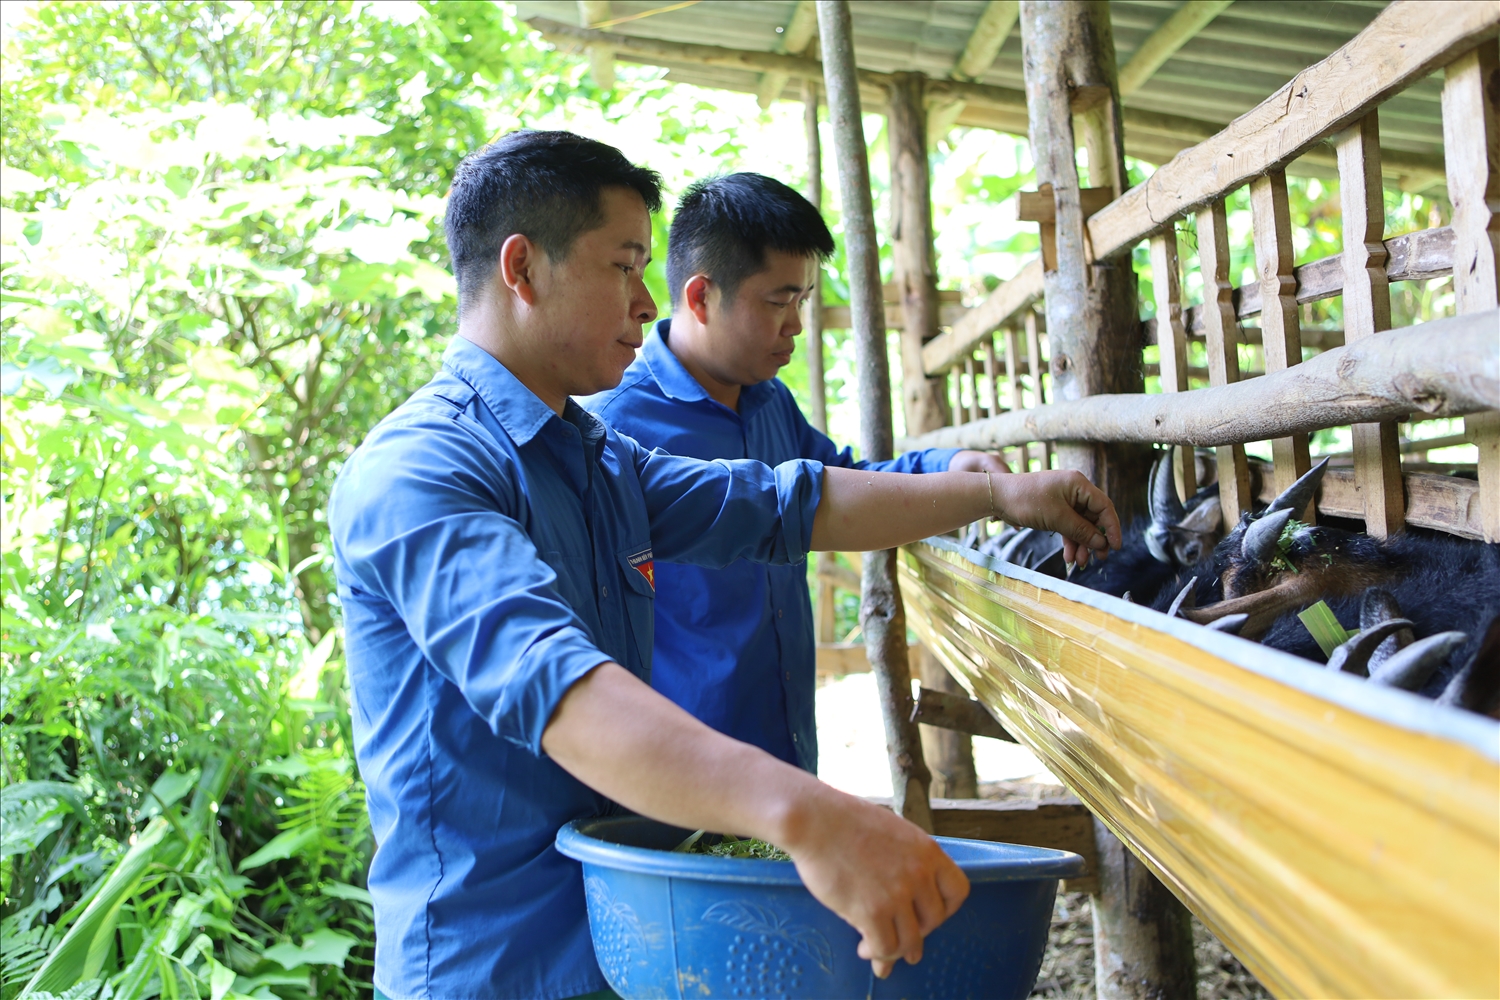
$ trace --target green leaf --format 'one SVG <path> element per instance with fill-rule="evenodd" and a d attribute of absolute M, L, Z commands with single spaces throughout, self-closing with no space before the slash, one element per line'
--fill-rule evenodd
<path fill-rule="evenodd" d="M 289 944 L 279 944 L 267 949 L 263 954 L 265 958 L 276 962 L 289 970 L 299 965 L 319 965 L 330 964 L 342 967 L 349 951 L 359 942 L 355 937 L 329 928 L 321 928 L 304 937 L 301 947 L 295 947 Z"/>
<path fill-rule="evenodd" d="M 320 888 L 322 893 L 326 896 L 369 904 L 373 903 L 369 890 L 345 883 L 329 881 L 331 882 L 324 882 Z"/>
<path fill-rule="evenodd" d="M 1325 601 L 1321 600 L 1297 615 L 1324 653 L 1325 658 L 1329 657 L 1337 647 L 1347 641 L 1353 635 L 1343 628 Z"/>
<path fill-rule="evenodd" d="M 317 840 L 319 833 L 317 826 L 309 826 L 281 832 L 257 851 L 240 863 L 238 870 L 242 872 L 258 867 L 273 861 L 288 859 L 298 854 Z"/>
<path fill-rule="evenodd" d="M 66 990 L 85 980 L 94 978 L 99 973 L 114 942 L 114 933 L 122 905 L 135 891 L 153 858 L 156 849 L 169 828 L 165 820 L 158 818 L 152 821 L 107 877 L 102 887 L 28 983 L 23 993 Z"/>
<path fill-rule="evenodd" d="M 170 770 L 164 772 L 152 786 L 150 797 L 141 810 L 142 819 L 160 814 L 163 810 L 181 800 L 194 786 L 201 774 L 198 768 L 186 773 Z"/>

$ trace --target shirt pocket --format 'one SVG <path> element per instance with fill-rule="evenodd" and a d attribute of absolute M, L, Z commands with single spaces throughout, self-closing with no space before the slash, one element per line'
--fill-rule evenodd
<path fill-rule="evenodd" d="M 619 553 L 618 562 L 624 583 L 623 598 L 626 607 L 628 622 L 639 656 L 639 671 L 641 678 L 649 683 L 651 670 L 651 657 L 654 639 L 655 589 L 654 560 L 651 545 L 632 545 Z"/>

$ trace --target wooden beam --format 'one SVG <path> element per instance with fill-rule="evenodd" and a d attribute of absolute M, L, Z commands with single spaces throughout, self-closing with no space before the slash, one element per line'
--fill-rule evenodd
<path fill-rule="evenodd" d="M 1383 239 L 1385 218 L 1380 161 L 1378 111 L 1371 111 L 1338 139 L 1343 236 L 1344 292 L 1342 297 L 1346 343 L 1352 343 L 1391 326 L 1391 310 Z M 1367 534 L 1381 539 L 1400 531 L 1404 526 L 1400 455 L 1396 422 L 1387 421 L 1375 424 L 1356 424 L 1351 428 L 1356 482 L 1361 495 Z"/>
<path fill-rule="evenodd" d="M 1171 56 L 1196 35 L 1230 4 L 1233 0 L 1187 0 L 1164 24 L 1142 42 L 1119 73 L 1119 89 L 1122 97 L 1128 97 L 1140 89 Z"/>
<path fill-rule="evenodd" d="M 1043 291 L 1043 270 L 1039 259 L 1025 266 L 1017 276 L 999 286 L 989 294 L 983 302 L 964 313 L 949 329 L 923 346 L 923 366 L 930 375 L 941 373 L 973 351 L 978 343 L 1042 295 Z"/>
<path fill-rule="evenodd" d="M 1381 102 L 1500 31 L 1500 5 L 1447 0 L 1392 3 L 1360 34 L 1327 58 L 1301 72 L 1275 94 L 1209 139 L 1165 164 L 1146 181 L 1088 222 L 1094 251 L 1101 259 L 1123 253 L 1147 236 L 1183 214 L 1224 195 L 1257 176 L 1284 165 L 1330 135 L 1347 127 Z"/>
<path fill-rule="evenodd" d="M 1379 333 L 1343 347 L 1330 350 L 1284 371 L 1219 387 L 1199 389 L 1169 397 L 1154 394 L 1102 395 L 1047 405 L 901 441 L 901 448 L 954 447 L 988 450 L 1036 441 L 1065 440 L 1125 441 L 1212 446 L 1264 440 L 1359 422 L 1399 419 L 1413 413 L 1452 417 L 1500 409 L 1500 338 L 1495 337 L 1500 311 L 1492 310 Z"/>
<path fill-rule="evenodd" d="M 810 422 L 819 432 L 827 433 L 827 403 L 823 330 L 824 322 L 822 295 L 822 265 L 820 261 L 814 273 L 813 288 L 809 296 L 805 324 L 809 387 L 811 406 Z M 807 154 L 806 195 L 810 203 L 821 213 L 822 191 L 822 167 L 818 109 L 819 103 L 817 83 L 804 79 L 802 86 L 804 106 L 804 131 Z"/>
<path fill-rule="evenodd" d="M 1400 477 L 1406 524 L 1440 531 L 1469 539 L 1484 540 L 1480 506 L 1480 485 L 1475 481 L 1449 475 L 1413 472 Z M 1354 470 L 1347 468 L 1330 468 L 1325 472 L 1316 501 L 1319 513 L 1358 520 L 1364 517 L 1363 497 L 1357 485 Z M 1268 503 L 1275 498 L 1276 492 L 1269 476 L 1263 476 L 1257 500 Z"/>
<path fill-rule="evenodd" d="M 1454 208 L 1455 253 L 1454 284 L 1457 312 L 1465 315 L 1495 308 L 1500 290 L 1500 141 L 1500 53 L 1492 40 L 1457 60 L 1447 68 L 1442 103 L 1449 192 Z M 1500 541 L 1500 412 L 1466 418 L 1465 428 L 1478 446 L 1481 517 L 1487 541 Z"/>
<path fill-rule="evenodd" d="M 988 0 L 950 75 L 956 80 L 975 81 L 988 71 L 1015 25 L 1019 10 L 1018 0 Z M 934 142 L 948 132 L 967 108 L 968 102 L 960 97 L 953 97 L 929 109 L 929 142 Z"/>
<path fill-rule="evenodd" d="M 853 314 L 862 457 L 871 461 L 889 460 L 893 453 L 891 382 L 887 358 L 878 250 L 848 0 L 819 0 L 817 11 L 829 116 L 835 143 L 843 218 L 851 309 Z M 910 721 L 911 693 L 904 608 L 895 580 L 895 550 L 865 553 L 860 620 L 870 661 L 877 676 L 897 812 L 925 830 L 932 831 L 932 820 L 927 802 L 930 779 L 916 725 Z"/>
<path fill-rule="evenodd" d="M 995 719 L 981 703 L 967 697 L 922 686 L 913 708 L 912 721 L 932 726 L 1013 743 L 1017 742 Z"/>
<path fill-rule="evenodd" d="M 800 56 L 808 49 L 816 30 L 816 14 L 813 0 L 799 0 L 790 19 L 778 36 L 774 52 Z M 757 89 L 758 104 L 763 109 L 769 108 L 772 103 L 780 98 L 790 78 L 790 74 L 779 71 L 768 71 L 763 73 Z"/>
<path fill-rule="evenodd" d="M 1062 892 L 1098 892 L 1096 873 L 1097 858 L 1092 815 L 1076 798 L 1060 789 L 1057 797 L 1039 800 L 1019 799 L 954 799 L 936 798 L 931 801 L 936 835 L 1070 851 L 1084 857 L 1085 867 L 1082 877 L 1062 882 Z M 890 799 L 874 797 L 870 801 L 890 807 Z"/>
<path fill-rule="evenodd" d="M 1015 25 L 1019 14 L 1018 0 L 989 0 L 955 65 L 952 75 L 959 79 L 976 80 L 989 70 Z"/>

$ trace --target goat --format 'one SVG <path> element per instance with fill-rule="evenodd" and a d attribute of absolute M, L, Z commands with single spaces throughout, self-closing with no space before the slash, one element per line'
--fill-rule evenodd
<path fill-rule="evenodd" d="M 1474 542 L 1412 529 L 1382 540 L 1324 525 L 1305 525 L 1292 519 L 1312 501 L 1327 464 L 1326 459 L 1257 513 L 1247 513 L 1204 562 L 1185 571 L 1157 596 L 1154 606 L 1198 623 L 1227 630 L 1310 660 L 1322 660 L 1322 651 L 1296 614 L 1321 599 L 1346 629 L 1361 631 L 1329 656 L 1329 669 L 1347 671 L 1465 708 L 1494 715 L 1500 686 L 1500 544 Z"/>
<path fill-rule="evenodd" d="M 1402 687 L 1446 704 L 1500 717 L 1500 546 L 1411 529 L 1383 540 L 1324 525 L 1305 525 L 1293 519 L 1312 502 L 1327 466 L 1326 459 L 1262 509 L 1247 512 L 1226 536 L 1215 483 L 1181 504 L 1177 499 L 1169 454 L 1157 462 L 1150 477 L 1150 521 L 1137 521 L 1126 534 L 1122 550 L 1067 577 L 1081 586 L 1144 603 L 1158 610 L 1321 663 L 1323 652 L 1297 614 L 1323 599 L 1346 630 L 1361 630 L 1328 658 L 1328 669 L 1368 677 L 1373 683 Z M 981 551 L 1062 578 L 1061 541 L 1053 533 L 1025 530 L 1005 532 L 981 546 Z"/>

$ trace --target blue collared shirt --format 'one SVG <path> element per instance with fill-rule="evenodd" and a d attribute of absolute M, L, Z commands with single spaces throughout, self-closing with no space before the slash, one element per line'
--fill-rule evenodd
<path fill-rule="evenodd" d="M 804 566 L 769 566 L 741 559 L 724 568 L 659 564 L 652 684 L 657 690 L 715 729 L 816 773 L 817 762 L 814 622 Z M 579 401 L 611 425 L 649 447 L 699 459 L 755 459 L 772 465 L 803 458 L 838 467 L 921 473 L 945 471 L 957 448 L 908 452 L 888 463 L 859 462 L 807 422 L 787 387 L 776 378 L 741 390 L 738 413 L 713 400 L 668 348 L 669 320 L 661 320 L 617 388 Z"/>
<path fill-rule="evenodd" d="M 819 463 L 702 462 L 646 450 L 570 402 L 560 418 L 485 351 L 455 337 L 439 374 L 374 429 L 341 471 L 330 504 L 330 520 L 352 690 L 355 744 L 378 848 L 367 880 L 375 903 L 377 987 L 394 998 L 559 998 L 605 989 L 591 946 L 580 865 L 559 855 L 552 843 L 558 828 L 573 819 L 607 813 L 612 804 L 554 764 L 541 750 L 542 730 L 570 685 L 600 663 L 613 660 L 649 682 L 653 636 L 655 559 L 724 566 L 744 558 L 791 565 L 805 560 L 822 484 Z"/>

